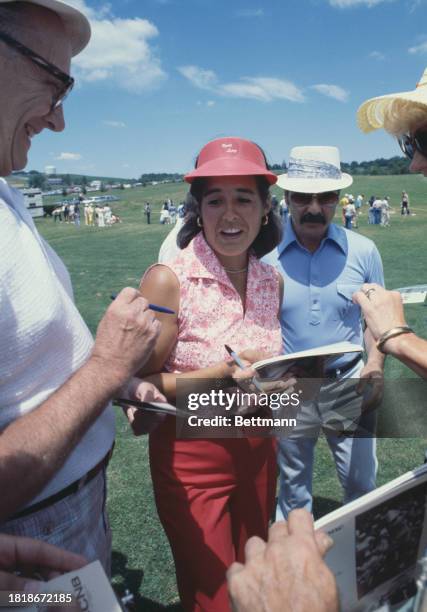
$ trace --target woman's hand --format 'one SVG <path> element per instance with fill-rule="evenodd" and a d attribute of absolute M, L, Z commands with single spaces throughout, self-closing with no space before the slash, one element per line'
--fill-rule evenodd
<path fill-rule="evenodd" d="M 137 408 L 130 406 L 123 408 L 135 436 L 151 433 L 163 422 L 166 416 L 165 414 L 146 412 L 142 409 Z M 126 388 L 122 390 L 122 397 L 129 399 L 135 399 L 140 401 L 157 402 L 167 402 L 167 400 L 153 384 L 134 377 L 131 380 Z"/>
<path fill-rule="evenodd" d="M 261 387 L 262 385 L 263 392 L 268 394 L 275 393 L 285 393 L 289 394 L 295 391 L 295 386 L 297 382 L 297 377 L 294 373 L 289 371 L 280 379 L 276 380 L 272 380 L 260 381 Z"/>
<path fill-rule="evenodd" d="M 376 284 L 364 284 L 359 291 L 353 294 L 353 301 L 361 307 L 367 325 L 376 341 L 383 334 L 393 328 L 407 325 L 404 314 L 402 299 L 400 293 L 393 291 L 388 291 Z"/>
<path fill-rule="evenodd" d="M 229 374 L 231 377 L 242 390 L 247 393 L 256 393 L 260 390 L 254 385 L 253 380 L 257 375 L 257 371 L 250 366 L 254 363 L 272 356 L 262 351 L 251 349 L 247 349 L 238 354 L 239 359 L 244 366 L 244 369 L 235 363 L 227 363 L 230 369 Z"/>
<path fill-rule="evenodd" d="M 261 382 L 257 378 L 257 371 L 250 366 L 254 363 L 272 356 L 264 352 L 248 349 L 239 353 L 239 358 L 246 367 L 243 369 L 235 365 L 232 368 L 231 376 L 243 392 L 251 394 L 257 394 L 258 396 L 262 393 L 268 395 L 272 393 L 293 393 L 297 380 L 294 374 L 290 372 L 286 373 L 280 380 L 272 380 Z M 247 401 L 238 406 L 237 414 L 253 414 L 261 409 L 265 412 L 269 411 L 264 401 L 261 405 L 256 401 Z M 257 379 L 258 386 L 254 384 L 253 378 Z"/>

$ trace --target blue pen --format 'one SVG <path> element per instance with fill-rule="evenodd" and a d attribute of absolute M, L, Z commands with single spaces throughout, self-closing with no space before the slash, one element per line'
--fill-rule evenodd
<path fill-rule="evenodd" d="M 229 354 L 233 359 L 237 365 L 239 367 L 242 369 L 246 369 L 246 367 L 239 357 L 236 352 L 232 350 L 229 346 L 225 344 L 225 348 Z M 257 389 L 263 393 L 263 389 L 259 382 L 257 381 L 255 377 L 252 377 L 252 382 L 256 388 Z"/>
<path fill-rule="evenodd" d="M 168 314 L 175 314 L 175 311 L 172 310 L 166 307 L 159 306 L 154 304 L 148 304 L 148 308 L 156 312 Z M 114 293 L 110 295 L 111 299 L 111 300 L 115 300 L 118 294 Z"/>

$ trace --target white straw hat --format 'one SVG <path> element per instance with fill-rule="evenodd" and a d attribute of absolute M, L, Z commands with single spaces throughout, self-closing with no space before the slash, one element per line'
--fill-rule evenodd
<path fill-rule="evenodd" d="M 404 100 L 417 103 L 425 106 L 427 111 L 427 67 L 420 80 L 416 86 L 415 90 L 385 95 L 369 99 L 362 104 L 358 110 L 357 115 L 357 119 L 360 129 L 366 133 L 384 127 L 384 115 L 391 105 L 396 99 Z"/>
<path fill-rule="evenodd" d="M 288 165 L 288 172 L 278 176 L 277 185 L 283 189 L 290 191 L 306 193 L 319 193 L 338 190 L 350 186 L 353 181 L 352 177 L 348 174 L 341 172 L 340 159 L 339 151 L 337 147 L 325 146 L 299 146 L 291 149 Z"/>
<path fill-rule="evenodd" d="M 85 48 L 89 41 L 91 33 L 90 25 L 88 19 L 79 11 L 73 7 L 58 0 L 23 0 L 27 3 L 42 6 L 51 10 L 58 15 L 64 24 L 67 35 L 70 40 L 72 48 L 72 55 L 75 56 Z M 0 0 L 0 4 L 3 4 L 15 1 L 16 0 Z"/>

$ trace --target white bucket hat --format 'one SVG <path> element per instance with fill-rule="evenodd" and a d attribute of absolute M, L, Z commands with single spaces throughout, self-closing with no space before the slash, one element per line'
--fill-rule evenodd
<path fill-rule="evenodd" d="M 299 146 L 291 149 L 288 165 L 288 172 L 278 176 L 277 185 L 285 190 L 296 192 L 309 193 L 319 193 L 338 190 L 348 187 L 352 184 L 353 178 L 348 174 L 341 172 L 339 149 L 336 147 L 324 146 Z"/>
<path fill-rule="evenodd" d="M 72 55 L 75 56 L 85 48 L 89 41 L 91 33 L 90 25 L 88 19 L 81 12 L 69 5 L 57 0 L 23 0 L 27 3 L 41 6 L 51 10 L 58 15 L 64 24 L 67 35 L 70 40 L 72 48 Z M 0 4 L 5 4 L 17 0 L 0 0 Z"/>
<path fill-rule="evenodd" d="M 416 86 L 415 90 L 404 92 L 385 95 L 369 99 L 360 106 L 357 112 L 357 119 L 360 129 L 366 133 L 384 127 L 384 115 L 391 105 L 396 99 L 404 100 L 417 103 L 425 106 L 427 111 L 427 67 L 420 80 Z"/>

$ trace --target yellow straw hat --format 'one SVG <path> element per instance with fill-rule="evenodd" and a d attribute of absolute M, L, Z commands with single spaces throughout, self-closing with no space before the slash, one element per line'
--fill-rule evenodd
<path fill-rule="evenodd" d="M 357 121 L 360 128 L 363 132 L 367 133 L 380 128 L 384 127 L 384 117 L 393 102 L 398 99 L 416 103 L 425 106 L 427 113 L 427 67 L 422 76 L 415 89 L 415 90 L 404 92 L 385 95 L 369 99 L 360 106 L 357 112 Z"/>

